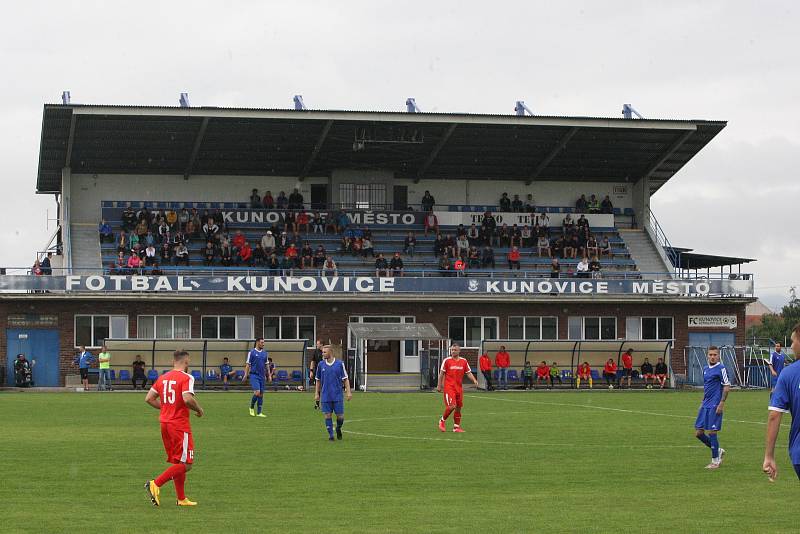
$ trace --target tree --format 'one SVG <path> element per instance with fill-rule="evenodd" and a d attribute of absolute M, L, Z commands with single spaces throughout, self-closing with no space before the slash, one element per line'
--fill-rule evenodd
<path fill-rule="evenodd" d="M 782 309 L 781 314 L 769 314 L 763 316 L 761 324 L 751 327 L 747 333 L 747 339 L 760 338 L 768 338 L 778 342 L 784 343 L 784 340 L 788 340 L 795 325 L 800 324 L 800 300 L 792 290 L 790 301 Z"/>

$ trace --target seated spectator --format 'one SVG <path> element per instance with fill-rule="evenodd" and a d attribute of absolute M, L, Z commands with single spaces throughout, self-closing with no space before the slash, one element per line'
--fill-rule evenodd
<path fill-rule="evenodd" d="M 186 226 L 191 219 L 191 216 L 189 212 L 186 208 L 182 208 L 178 216 L 178 226 L 177 230 L 181 232 L 186 232 Z"/>
<path fill-rule="evenodd" d="M 130 242 L 128 236 L 124 230 L 121 230 L 117 237 L 116 243 L 118 252 L 127 252 L 131 247 Z"/>
<path fill-rule="evenodd" d="M 458 276 L 463 276 L 464 272 L 466 268 L 466 264 L 462 258 L 458 257 L 457 258 L 453 265 L 453 269 L 455 272 L 457 277 Z"/>
<path fill-rule="evenodd" d="M 521 255 L 517 247 L 513 247 L 508 254 L 508 264 L 510 270 L 520 270 L 521 262 L 520 264 Z"/>
<path fill-rule="evenodd" d="M 563 241 L 563 258 L 574 258 L 577 251 L 577 247 L 573 247 L 573 243 L 571 238 L 570 238 Z"/>
<path fill-rule="evenodd" d="M 379 253 L 375 262 L 375 277 L 384 277 L 388 276 L 389 265 L 387 261 L 384 257 L 382 253 Z"/>
<path fill-rule="evenodd" d="M 202 227 L 202 232 L 204 237 L 206 241 L 213 241 L 216 237 L 221 228 L 217 225 L 212 218 L 209 218 L 206 223 Z"/>
<path fill-rule="evenodd" d="M 300 210 L 304 209 L 304 199 L 302 195 L 296 187 L 289 196 L 288 201 L 288 205 L 289 209 L 295 209 Z"/>
<path fill-rule="evenodd" d="M 570 240 L 569 239 L 568 245 L 572 251 L 572 258 L 575 259 L 579 255 L 583 255 L 584 251 L 584 247 L 581 246 L 579 239 L 577 235 L 573 234 Z"/>
<path fill-rule="evenodd" d="M 653 365 L 649 362 L 649 358 L 645 358 L 640 368 L 641 372 L 641 376 L 643 377 L 645 387 L 648 389 L 652 389 L 653 385 L 655 385 L 655 375 Z"/>
<path fill-rule="evenodd" d="M 253 251 L 249 243 L 250 242 L 245 242 L 243 246 L 239 249 L 238 254 L 238 260 L 242 263 L 247 266 L 253 266 Z"/>
<path fill-rule="evenodd" d="M 165 263 L 169 263 L 172 259 L 172 247 L 170 243 L 165 243 L 160 244 L 159 251 L 160 263 L 164 264 Z"/>
<path fill-rule="evenodd" d="M 466 235 L 462 235 L 457 238 L 456 243 L 456 256 L 462 258 L 466 258 L 470 245 Z"/>
<path fill-rule="evenodd" d="M 293 258 L 289 256 L 284 255 L 280 262 L 280 271 L 282 275 L 287 276 L 291 276 L 296 265 L 295 261 L 296 257 Z"/>
<path fill-rule="evenodd" d="M 481 264 L 481 255 L 479 250 L 475 246 L 471 246 L 468 252 L 468 267 L 471 269 L 480 268 Z"/>
<path fill-rule="evenodd" d="M 511 212 L 511 201 L 506 192 L 503 192 L 499 201 L 499 212 Z"/>
<path fill-rule="evenodd" d="M 409 232 L 404 241 L 404 246 L 403 253 L 412 257 L 413 257 L 416 246 L 417 241 L 413 233 L 414 232 Z"/>
<path fill-rule="evenodd" d="M 394 277 L 400 277 L 404 276 L 404 263 L 399 252 L 396 252 L 390 262 L 389 266 Z"/>
<path fill-rule="evenodd" d="M 580 278 L 587 278 L 591 277 L 589 270 L 589 262 L 587 257 L 583 256 L 577 265 L 576 270 L 577 271 L 576 276 Z"/>
<path fill-rule="evenodd" d="M 600 206 L 599 201 L 593 193 L 589 199 L 588 208 L 589 213 L 595 214 L 600 213 Z"/>
<path fill-rule="evenodd" d="M 586 239 L 585 247 L 587 255 L 591 256 L 595 256 L 599 254 L 599 246 L 596 238 L 594 234 L 590 234 L 587 240 Z"/>
<path fill-rule="evenodd" d="M 429 231 L 433 231 L 434 235 L 439 233 L 439 228 L 438 219 L 434 212 L 431 211 L 425 215 L 424 220 L 424 227 L 425 235 L 427 236 Z"/>
<path fill-rule="evenodd" d="M 166 239 L 170 239 L 171 232 L 169 226 L 163 217 L 159 219 L 158 230 L 158 238 L 159 242 L 163 242 Z M 144 241 L 146 234 L 144 236 L 140 236 L 140 240 Z"/>
<path fill-rule="evenodd" d="M 438 264 L 438 268 L 442 276 L 450 276 L 450 263 L 449 258 L 445 255 L 441 255 Z"/>
<path fill-rule="evenodd" d="M 320 243 L 314 252 L 313 261 L 313 266 L 315 269 L 319 269 L 323 267 L 325 260 L 327 256 L 325 248 Z"/>
<path fill-rule="evenodd" d="M 289 203 L 288 199 L 283 191 L 280 191 L 278 196 L 276 200 L 276 205 L 277 209 L 282 210 L 286 209 Z"/>
<path fill-rule="evenodd" d="M 269 254 L 274 250 L 276 245 L 275 238 L 272 232 L 268 230 L 261 239 L 261 246 L 265 253 Z"/>
<path fill-rule="evenodd" d="M 520 239 L 520 248 L 527 248 L 531 246 L 532 242 L 532 232 L 530 227 L 526 223 L 522 228 L 519 233 Z"/>
<path fill-rule="evenodd" d="M 589 263 L 589 270 L 592 278 L 600 278 L 601 272 L 601 264 L 599 260 L 597 255 L 594 255 Z"/>
<path fill-rule="evenodd" d="M 609 358 L 606 363 L 603 370 L 603 376 L 606 381 L 606 383 L 609 387 L 609 389 L 613 389 L 613 384 L 615 384 L 617 380 L 617 364 L 612 360 L 614 359 Z"/>
<path fill-rule="evenodd" d="M 185 243 L 189 242 L 187 237 L 183 232 L 179 230 L 173 235 L 172 242 L 173 245 L 176 245 L 180 243 Z M 148 245 L 150 242 L 148 239 L 147 241 Z"/>
<path fill-rule="evenodd" d="M 570 234 L 574 229 L 575 224 L 574 220 L 571 215 L 572 214 L 567 213 L 562 221 L 562 234 L 566 235 Z"/>
<path fill-rule="evenodd" d="M 261 198 L 258 193 L 258 189 L 254 188 L 250 196 L 250 207 L 253 209 L 257 209 L 261 208 Z"/>
<path fill-rule="evenodd" d="M 341 211 L 335 220 L 335 227 L 336 233 L 341 234 L 345 232 L 350 224 L 350 219 L 345 211 Z"/>
<path fill-rule="evenodd" d="M 337 265 L 331 255 L 327 255 L 324 262 L 323 266 L 323 270 L 324 276 L 337 276 L 338 271 L 337 270 Z"/>
<path fill-rule="evenodd" d="M 580 198 L 576 201 L 575 206 L 576 211 L 580 212 L 584 212 L 588 210 L 589 204 L 585 196 L 585 194 L 582 194 Z"/>
<path fill-rule="evenodd" d="M 292 269 L 293 268 L 297 267 L 298 263 L 298 258 L 299 252 L 296 247 L 294 243 L 290 243 L 286 250 L 285 249 L 284 257 L 290 264 Z"/>
<path fill-rule="evenodd" d="M 297 213 L 296 219 L 296 227 L 298 232 L 309 234 L 309 218 L 307 213 L 303 209 Z"/>
<path fill-rule="evenodd" d="M 612 247 L 608 237 L 604 236 L 599 246 L 601 254 L 605 256 L 609 256 L 609 258 L 613 258 Z"/>
<path fill-rule="evenodd" d="M 490 245 L 494 245 L 495 233 L 497 225 L 497 221 L 491 212 L 485 212 L 483 218 L 481 222 L 482 233 L 484 237 L 484 243 Z"/>
<path fill-rule="evenodd" d="M 200 232 L 202 224 L 202 221 L 196 208 L 192 208 L 190 214 L 190 221 L 194 227 L 196 232 Z M 187 231 L 186 233 L 191 233 Z"/>
<path fill-rule="evenodd" d="M 593 386 L 593 379 L 591 373 L 591 369 L 588 362 L 583 362 L 578 368 L 576 374 L 576 389 L 580 389 L 580 384 L 582 380 L 588 381 L 590 390 Z"/>
<path fill-rule="evenodd" d="M 523 379 L 523 386 L 525 390 L 532 390 L 534 387 L 534 372 L 530 362 L 526 360 L 523 367 L 521 374 Z"/>
<path fill-rule="evenodd" d="M 558 381 L 559 385 L 563 385 L 561 374 L 556 362 L 552 362 L 552 364 L 550 367 L 550 381 L 551 387 L 555 385 L 555 381 Z"/>
<path fill-rule="evenodd" d="M 105 242 L 114 243 L 114 238 L 113 233 L 110 225 L 103 219 L 100 223 L 98 227 L 100 244 Z"/>
<path fill-rule="evenodd" d="M 195 237 L 199 234 L 200 226 L 196 225 L 194 219 L 190 219 L 188 223 L 186 224 L 185 228 L 185 232 L 188 236 Z"/>
<path fill-rule="evenodd" d="M 229 362 L 229 358 L 224 356 L 223 362 L 219 367 L 220 372 L 220 376 L 223 382 L 223 387 L 226 392 L 228 388 L 229 381 L 235 378 L 236 374 Z"/>
<path fill-rule="evenodd" d="M 175 251 L 175 264 L 177 265 L 183 262 L 188 268 L 189 264 L 189 251 L 185 243 L 181 242 L 176 246 Z"/>
<path fill-rule="evenodd" d="M 170 209 L 165 213 L 165 217 L 166 222 L 170 229 L 170 232 L 175 232 L 178 228 L 177 224 L 178 222 L 178 214 L 174 210 Z"/>
<path fill-rule="evenodd" d="M 522 212 L 523 210 L 523 203 L 518 194 L 515 194 L 511 203 L 511 210 L 514 212 Z"/>
<path fill-rule="evenodd" d="M 242 234 L 241 230 L 237 230 L 232 240 L 232 244 L 235 248 L 240 249 L 245 245 L 246 241 L 244 234 Z"/>
<path fill-rule="evenodd" d="M 456 257 L 456 243 L 454 238 L 449 235 L 444 235 L 444 251 L 448 258 L 452 258 Z"/>
<path fill-rule="evenodd" d="M 466 236 L 471 247 L 472 246 L 479 246 L 480 242 L 480 232 L 477 226 L 473 223 L 467 231 Z"/>
<path fill-rule="evenodd" d="M 224 240 L 221 244 L 219 248 L 219 252 L 221 264 L 226 267 L 230 267 L 234 262 L 235 257 L 238 264 L 237 250 L 231 244 L 228 240 Z"/>
<path fill-rule="evenodd" d="M 362 237 L 354 237 L 350 242 L 350 249 L 354 256 L 360 255 L 362 254 L 363 242 L 364 241 Z"/>
<path fill-rule="evenodd" d="M 503 223 L 501 227 L 495 231 L 496 233 L 500 247 L 510 247 L 511 232 L 506 223 Z"/>
<path fill-rule="evenodd" d="M 557 257 L 553 257 L 551 262 L 550 269 L 550 278 L 555 279 L 560 277 L 561 266 Z"/>
<path fill-rule="evenodd" d="M 533 215 L 533 212 L 535 212 L 535 204 L 534 199 L 532 194 L 528 193 L 526 197 L 526 199 L 524 207 L 524 212 L 529 213 Z"/>
<path fill-rule="evenodd" d="M 262 199 L 263 207 L 266 209 L 270 210 L 274 209 L 275 203 L 274 199 L 270 190 L 266 190 L 264 195 Z"/>
<path fill-rule="evenodd" d="M 362 253 L 365 258 L 369 255 L 371 257 L 375 257 L 375 253 L 371 239 L 365 238 L 362 242 Z"/>
<path fill-rule="evenodd" d="M 588 227 L 589 225 L 588 219 L 586 218 L 584 214 L 581 214 L 576 223 L 578 228 L 581 229 L 584 227 Z"/>
<path fill-rule="evenodd" d="M 203 252 L 204 256 L 204 265 L 209 266 L 213 265 L 216 254 L 216 250 L 213 241 L 208 240 L 206 246 Z"/>
<path fill-rule="evenodd" d="M 606 195 L 600 205 L 600 213 L 607 214 L 613 214 L 613 205 L 608 195 Z"/>
<path fill-rule="evenodd" d="M 128 203 L 121 216 L 122 222 L 122 227 L 124 231 L 129 232 L 135 228 L 138 221 L 137 217 L 135 212 L 130 205 L 130 203 Z"/>
<path fill-rule="evenodd" d="M 421 200 L 422 210 L 426 212 L 432 212 L 435 204 L 435 200 L 428 190 L 426 190 Z"/>
<path fill-rule="evenodd" d="M 661 389 L 665 388 L 666 381 L 668 377 L 668 367 L 662 358 L 658 358 L 655 368 L 655 377 L 659 384 Z"/>
<path fill-rule="evenodd" d="M 154 246 L 152 245 L 147 246 L 145 250 L 145 266 L 151 266 L 155 264 L 157 259 L 157 252 Z"/>
<path fill-rule="evenodd" d="M 490 267 L 494 270 L 496 268 L 495 259 L 495 254 L 493 248 L 488 244 L 486 244 L 482 251 L 481 258 L 481 264 L 483 268 Z"/>
<path fill-rule="evenodd" d="M 281 265 L 276 253 L 273 251 L 269 256 L 267 260 L 267 265 L 266 265 L 269 270 L 271 275 L 277 275 L 280 269 Z"/>
<path fill-rule="evenodd" d="M 536 370 L 536 378 L 537 384 L 541 384 L 543 382 L 548 388 L 552 386 L 550 379 L 550 369 L 545 361 L 541 361 Z"/>
<path fill-rule="evenodd" d="M 315 213 L 312 220 L 313 230 L 314 234 L 324 234 L 325 230 L 324 219 L 320 213 Z"/>
<path fill-rule="evenodd" d="M 539 257 L 544 257 L 545 253 L 549 257 L 551 257 L 551 251 L 549 239 L 543 235 L 538 238 L 537 243 L 537 248 Z"/>
<path fill-rule="evenodd" d="M 550 219 L 548 214 L 547 213 L 543 213 L 538 216 L 537 217 L 537 223 L 546 233 L 549 229 Z"/>
<path fill-rule="evenodd" d="M 265 264 L 266 256 L 265 252 L 258 242 L 253 250 L 251 264 L 255 267 L 261 267 Z"/>
<path fill-rule="evenodd" d="M 285 213 L 284 218 L 285 229 L 289 232 L 293 233 L 297 232 L 297 216 L 294 212 L 290 210 Z"/>
<path fill-rule="evenodd" d="M 128 258 L 127 263 L 128 270 L 135 271 L 142 267 L 142 262 L 140 258 L 136 253 L 132 252 Z M 38 265 L 38 259 L 37 262 Z"/>
<path fill-rule="evenodd" d="M 457 239 L 461 237 L 466 237 L 467 233 L 467 230 L 463 224 L 459 224 L 456 229 L 456 237 Z"/>
<path fill-rule="evenodd" d="M 513 224 L 509 231 L 510 237 L 510 246 L 515 246 L 521 249 L 522 245 L 521 229 L 515 224 Z"/>
<path fill-rule="evenodd" d="M 308 241 L 304 245 L 301 249 L 300 254 L 300 266 L 302 269 L 311 268 L 313 267 L 314 257 L 314 251 Z"/>

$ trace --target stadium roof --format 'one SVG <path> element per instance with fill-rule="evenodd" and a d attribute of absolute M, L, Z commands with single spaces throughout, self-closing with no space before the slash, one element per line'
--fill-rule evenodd
<path fill-rule="evenodd" d="M 673 251 L 678 263 L 675 267 L 679 269 L 695 270 L 737 265 L 753 262 L 758 260 L 754 259 L 703 254 L 692 252 L 693 249 L 674 247 L 664 247 Z"/>
<path fill-rule="evenodd" d="M 421 113 L 193 107 L 189 108 L 92 105 L 48 105 L 44 106 L 37 185 L 38 193 L 59 193 L 62 169 L 69 166 L 73 173 L 122 174 L 299 176 L 326 176 L 335 169 L 389 169 L 399 178 L 518 180 L 527 183 L 544 180 L 636 182 L 645 175 L 651 178 L 651 194 L 664 184 L 727 125 L 725 121 L 498 115 L 451 113 Z"/>

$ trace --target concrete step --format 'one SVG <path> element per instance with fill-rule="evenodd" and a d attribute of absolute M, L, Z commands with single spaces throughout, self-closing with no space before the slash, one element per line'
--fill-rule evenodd
<path fill-rule="evenodd" d="M 635 262 L 640 272 L 671 272 L 673 269 L 665 263 L 657 248 L 658 245 L 651 240 L 649 234 L 641 229 L 619 229 L 620 237 L 625 241 L 632 258 Z"/>

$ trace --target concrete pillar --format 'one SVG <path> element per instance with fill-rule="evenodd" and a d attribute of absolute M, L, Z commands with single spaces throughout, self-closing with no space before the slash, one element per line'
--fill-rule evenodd
<path fill-rule="evenodd" d="M 59 221 L 62 231 L 63 261 L 63 268 L 68 269 L 67 273 L 71 272 L 72 266 L 72 253 L 70 229 L 71 213 L 71 170 L 69 166 L 62 169 L 61 192 L 61 201 L 59 217 Z"/>
<path fill-rule="evenodd" d="M 634 183 L 632 190 L 632 199 L 633 209 L 635 213 L 637 226 L 642 229 L 649 224 L 650 216 L 650 182 L 649 177 L 643 177 Z"/>

